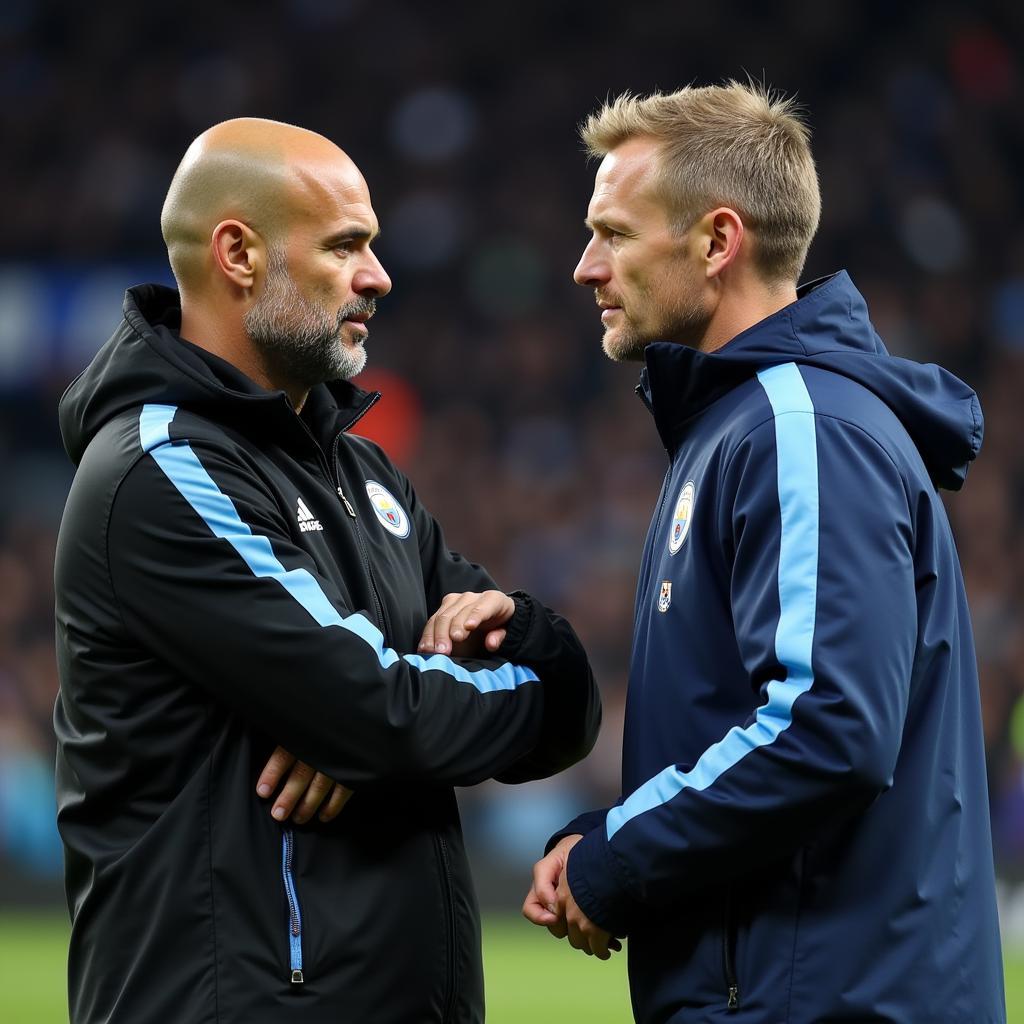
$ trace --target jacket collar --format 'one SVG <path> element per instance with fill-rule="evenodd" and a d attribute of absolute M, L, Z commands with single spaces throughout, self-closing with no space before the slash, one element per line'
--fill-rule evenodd
<path fill-rule="evenodd" d="M 761 369 L 789 361 L 805 361 L 811 353 L 839 344 L 850 345 L 851 324 L 859 325 L 855 347 L 885 352 L 867 319 L 867 306 L 845 271 L 809 282 L 798 288 L 796 301 L 748 328 L 713 353 L 705 353 L 678 343 L 654 342 L 644 350 L 645 364 L 636 390 L 651 412 L 666 450 L 673 451 L 687 422 Z"/>
<path fill-rule="evenodd" d="M 125 318 L 151 346 L 177 359 L 197 375 L 199 384 L 206 388 L 228 414 L 245 420 L 250 427 L 265 427 L 269 422 L 285 424 L 294 430 L 296 413 L 284 391 L 263 389 L 232 364 L 180 335 L 181 310 L 177 291 L 160 285 L 144 285 L 127 291 L 125 301 Z M 366 392 L 344 379 L 315 386 L 310 391 L 300 416 L 321 444 L 355 425 L 381 397 L 380 392 Z"/>

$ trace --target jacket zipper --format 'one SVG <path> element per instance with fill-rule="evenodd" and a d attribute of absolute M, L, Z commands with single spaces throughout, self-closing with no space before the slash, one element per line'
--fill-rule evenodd
<path fill-rule="evenodd" d="M 292 828 L 285 828 L 282 835 L 282 877 L 288 905 L 288 924 L 290 983 L 295 984 L 304 984 L 302 941 L 302 918 L 293 873 L 294 835 Z M 356 512 L 341 488 L 337 467 L 337 457 L 341 434 L 334 441 L 333 456 L 335 488 L 351 519 L 356 520 Z M 385 623 L 383 608 L 363 545 L 358 523 L 354 523 L 358 544 L 381 615 L 381 623 Z M 376 392 L 344 429 L 348 429 L 380 399 L 380 394 Z M 307 426 L 301 423 L 319 453 L 322 461 L 326 463 L 322 449 Z"/>
<path fill-rule="evenodd" d="M 651 535 L 653 548 L 661 534 L 661 526 L 663 513 L 668 497 L 672 474 L 672 463 L 670 465 L 663 483 L 662 492 L 655 518 L 655 525 Z M 639 595 L 647 595 L 653 574 L 655 560 L 653 552 L 649 563 L 646 567 L 646 574 L 642 584 L 642 589 L 638 589 L 638 604 L 640 599 Z"/>
<path fill-rule="evenodd" d="M 284 829 L 282 837 L 282 876 L 288 904 L 289 918 L 288 924 L 290 959 L 290 980 L 292 984 L 304 984 L 302 949 L 302 929 L 301 912 L 295 887 L 292 869 L 294 845 L 294 835 L 292 829 Z"/>
<path fill-rule="evenodd" d="M 739 1007 L 739 990 L 735 967 L 735 957 L 737 937 L 737 928 L 735 910 L 735 901 L 733 892 L 729 889 L 726 898 L 723 933 L 723 967 L 727 991 L 727 1009 L 731 1012 L 737 1011 Z"/>
<path fill-rule="evenodd" d="M 326 454 L 308 426 L 299 418 L 299 423 L 314 445 L 322 465 L 327 471 L 327 477 L 333 484 L 339 498 L 353 522 L 358 547 L 364 568 L 367 573 L 381 626 L 387 636 L 391 636 L 391 629 L 364 544 L 355 509 L 342 488 L 338 463 L 338 453 L 342 436 L 349 429 L 371 409 L 382 396 L 376 391 L 351 420 L 345 424 L 333 441 L 330 464 Z"/>
<path fill-rule="evenodd" d="M 441 835 L 435 833 L 435 840 L 442 866 L 442 879 L 446 903 L 448 940 L 448 958 L 443 1006 L 442 1024 L 451 1020 L 456 992 L 456 945 L 457 935 L 452 881 L 450 863 L 446 842 Z"/>
<path fill-rule="evenodd" d="M 376 604 L 376 609 L 380 617 L 379 620 L 386 636 L 391 636 L 391 629 L 378 588 L 364 543 L 356 512 L 353 506 L 345 494 L 341 484 L 338 456 L 342 432 L 335 437 L 332 447 L 331 464 L 336 492 L 344 505 L 348 514 L 352 518 L 358 546 L 363 565 L 370 583 L 370 588 Z"/>

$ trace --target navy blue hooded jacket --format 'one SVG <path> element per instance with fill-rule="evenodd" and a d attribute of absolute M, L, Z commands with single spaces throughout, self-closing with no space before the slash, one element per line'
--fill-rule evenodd
<path fill-rule="evenodd" d="M 1005 1014 L 976 662 L 962 577 L 938 487 L 958 489 L 981 443 L 983 422 L 976 394 L 945 370 L 889 356 L 868 319 L 865 302 L 845 273 L 801 289 L 799 300 L 746 331 L 712 355 L 664 342 L 648 346 L 642 388 L 671 459 L 640 569 L 623 751 L 623 799 L 611 810 L 584 815 L 558 834 L 584 833 L 568 858 L 568 883 L 582 910 L 599 925 L 629 940 L 629 972 L 635 1015 L 640 1022 L 893 1022 L 919 1024 L 1004 1022 Z"/>

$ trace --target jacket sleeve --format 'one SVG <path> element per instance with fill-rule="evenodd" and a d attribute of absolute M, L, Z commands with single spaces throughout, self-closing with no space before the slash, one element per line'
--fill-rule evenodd
<path fill-rule="evenodd" d="M 592 920 L 621 936 L 641 916 L 710 884 L 727 883 L 757 865 L 790 855 L 819 831 L 862 811 L 892 783 L 907 708 L 917 627 L 912 517 L 903 478 L 887 453 L 860 428 L 833 418 L 814 415 L 809 398 L 752 431 L 737 447 L 719 482 L 718 543 L 731 574 L 731 613 L 736 642 L 755 696 L 753 714 L 709 746 L 693 764 L 671 764 L 636 789 L 573 849 L 568 862 L 569 884 L 577 901 Z"/>
<path fill-rule="evenodd" d="M 107 542 L 111 580 L 125 625 L 139 644 L 307 762 L 348 785 L 411 780 L 468 785 L 509 769 L 535 748 L 543 733 L 545 693 L 534 670 L 496 658 L 474 661 L 399 653 L 385 646 L 381 632 L 364 614 L 346 607 L 335 585 L 320 574 L 308 553 L 294 543 L 276 502 L 241 455 L 212 443 L 152 443 L 122 481 L 110 513 Z"/>
<path fill-rule="evenodd" d="M 610 808 L 588 811 L 579 815 L 552 835 L 547 841 L 544 848 L 544 854 L 546 855 L 564 838 L 574 835 L 584 836 L 594 829 L 603 825 Z"/>
<path fill-rule="evenodd" d="M 543 681 L 545 700 L 540 739 L 530 753 L 507 770 L 495 775 L 496 780 L 507 783 L 517 783 L 548 777 L 583 759 L 592 749 L 597 739 L 601 720 L 601 705 L 599 692 L 583 647 L 568 622 L 525 592 L 518 591 L 511 594 L 516 604 L 516 612 L 508 627 L 508 635 L 499 650 L 501 655 L 535 670 Z"/>
<path fill-rule="evenodd" d="M 535 747 L 514 765 L 494 775 L 500 782 L 517 783 L 548 777 L 583 759 L 595 745 L 601 722 L 601 700 L 585 650 L 569 623 L 526 592 L 516 591 L 511 594 L 517 609 L 507 628 L 507 636 L 497 654 L 534 670 L 543 682 L 544 710 L 541 734 Z M 436 610 L 445 594 L 500 589 L 484 569 L 447 548 L 442 529 L 418 499 L 408 481 L 402 481 L 416 525 L 429 610 Z"/>

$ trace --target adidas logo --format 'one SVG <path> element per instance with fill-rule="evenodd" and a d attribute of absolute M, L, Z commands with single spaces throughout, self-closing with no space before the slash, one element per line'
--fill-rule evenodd
<path fill-rule="evenodd" d="M 321 524 L 312 514 L 300 496 L 297 503 L 297 521 L 302 532 L 320 531 L 324 530 Z"/>

